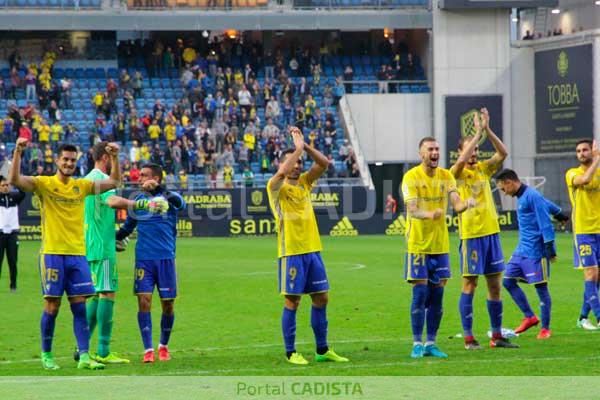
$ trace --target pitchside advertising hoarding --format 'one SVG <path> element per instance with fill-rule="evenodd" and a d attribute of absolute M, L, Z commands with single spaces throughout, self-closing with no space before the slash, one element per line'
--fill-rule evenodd
<path fill-rule="evenodd" d="M 473 123 L 473 119 L 482 108 L 487 108 L 490 116 L 490 126 L 494 133 L 501 139 L 503 138 L 502 111 L 502 95 L 464 96 L 450 95 L 445 97 L 446 134 L 447 162 L 449 166 L 455 163 L 458 157 L 458 146 L 459 140 L 463 137 L 471 136 L 475 134 L 475 129 Z M 479 145 L 479 158 L 486 159 L 491 157 L 495 151 L 489 140 L 487 140 L 486 132 L 482 132 L 482 138 Z"/>
<path fill-rule="evenodd" d="M 265 189 L 210 190 L 187 192 L 183 194 L 188 204 L 187 208 L 181 212 L 177 227 L 178 237 L 224 237 L 274 235 L 277 231 L 277 225 L 268 207 Z M 313 205 L 315 209 L 318 226 L 322 235 L 339 236 L 352 236 L 378 234 L 393 236 L 403 236 L 406 230 L 406 220 L 404 214 L 375 213 L 375 192 L 362 187 L 332 189 L 332 191 L 319 189 L 312 196 Z M 20 207 L 21 227 L 20 240 L 41 240 L 40 216 L 40 202 L 35 195 L 28 194 Z M 499 222 L 502 230 L 513 230 L 517 228 L 517 221 L 514 211 L 499 212 Z M 448 215 L 445 220 L 451 232 L 458 228 L 458 216 Z M 119 210 L 117 214 L 117 226 L 124 221 L 127 215 L 127 210 Z M 127 197 L 133 196 L 136 192 L 122 193 Z"/>
<path fill-rule="evenodd" d="M 536 115 L 536 147 L 537 153 L 573 152 L 577 141 L 584 138 L 592 138 L 593 134 L 593 61 L 592 44 L 583 45 L 544 51 L 535 52 L 535 93 Z"/>

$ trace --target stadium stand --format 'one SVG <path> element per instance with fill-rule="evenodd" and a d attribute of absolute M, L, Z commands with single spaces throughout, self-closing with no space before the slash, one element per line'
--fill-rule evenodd
<path fill-rule="evenodd" d="M 277 169 L 279 153 L 290 145 L 288 131 L 291 124 L 301 127 L 307 140 L 331 158 L 332 166 L 327 175 L 331 185 L 349 185 L 358 181 L 359 171 L 352 149 L 344 135 L 336 109 L 337 102 L 344 93 L 379 93 L 384 79 L 387 92 L 420 93 L 429 91 L 419 59 L 403 47 L 394 56 L 362 55 L 315 56 L 305 51 L 275 50 L 275 54 L 262 57 L 257 43 L 243 44 L 232 40 L 231 53 L 216 45 L 201 52 L 178 40 L 168 47 L 157 41 L 148 44 L 152 51 L 142 53 L 135 43 L 123 43 L 119 48 L 119 68 L 55 68 L 56 52 L 46 52 L 41 63 L 20 64 L 24 57 L 14 51 L 9 56 L 9 68 L 0 69 L 3 90 L 0 102 L 1 131 L 8 150 L 24 126 L 30 127 L 33 144 L 25 156 L 28 173 L 52 173 L 51 153 L 59 141 L 72 141 L 80 147 L 79 173 L 84 174 L 93 165 L 87 149 L 99 140 L 121 141 L 127 156 L 124 160 L 126 178 L 135 183 L 139 164 L 150 161 L 162 164 L 167 171 L 166 182 L 185 184 L 188 188 L 232 186 L 262 186 Z M 36 76 L 36 99 L 27 101 L 25 87 L 29 72 Z M 29 52 L 27 59 L 36 59 Z M 385 74 L 378 73 L 382 65 Z M 153 54 L 145 58 L 139 54 Z M 44 79 L 46 71 L 51 77 Z"/>

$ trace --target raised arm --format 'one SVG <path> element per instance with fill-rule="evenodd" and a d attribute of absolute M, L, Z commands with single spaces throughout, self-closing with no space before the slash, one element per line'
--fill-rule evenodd
<path fill-rule="evenodd" d="M 504 144 L 493 131 L 490 127 L 489 122 L 490 118 L 487 108 L 481 108 L 482 124 L 482 129 L 486 131 L 488 138 L 492 144 L 495 150 L 495 154 L 489 159 L 485 161 L 489 166 L 496 168 L 507 158 L 508 154 L 508 150 Z"/>
<path fill-rule="evenodd" d="M 120 168 L 119 153 L 119 145 L 115 143 L 109 143 L 106 148 L 106 152 L 108 153 L 111 158 L 111 173 L 109 179 L 98 180 L 94 182 L 93 191 L 94 194 L 100 194 L 113 189 L 117 188 L 121 185 L 122 181 L 122 177 Z"/>
<path fill-rule="evenodd" d="M 19 138 L 16 143 L 16 146 L 14 151 L 13 156 L 12 164 L 10 169 L 9 178 L 10 183 L 17 188 L 25 192 L 33 192 L 36 188 L 35 184 L 35 180 L 30 176 L 25 176 L 20 174 L 21 164 L 21 159 L 22 153 L 26 146 L 28 140 L 25 138 Z"/>
<path fill-rule="evenodd" d="M 474 136 L 469 140 L 458 158 L 456 162 L 450 169 L 451 172 L 455 178 L 458 178 L 461 174 L 466 164 L 471 157 L 481 138 L 481 128 L 479 120 L 479 117 L 476 113 L 473 117 L 473 122 L 476 132 Z"/>
<path fill-rule="evenodd" d="M 311 146 L 305 143 L 304 148 L 309 157 L 315 162 L 311 167 L 307 174 L 308 181 L 312 183 L 313 182 L 319 179 L 322 174 L 327 171 L 329 166 L 329 162 L 327 158 L 322 153 Z"/>
<path fill-rule="evenodd" d="M 577 187 L 586 185 L 590 183 L 600 163 L 600 152 L 597 145 L 597 143 L 594 139 L 592 149 L 593 160 L 591 164 L 587 169 L 584 174 L 576 176 L 573 180 L 572 184 Z"/>
<path fill-rule="evenodd" d="M 277 191 L 282 185 L 286 177 L 293 169 L 303 153 L 305 144 L 303 135 L 297 127 L 291 127 L 291 133 L 294 141 L 295 149 L 281 164 L 278 170 L 269 181 L 269 188 L 274 191 Z"/>

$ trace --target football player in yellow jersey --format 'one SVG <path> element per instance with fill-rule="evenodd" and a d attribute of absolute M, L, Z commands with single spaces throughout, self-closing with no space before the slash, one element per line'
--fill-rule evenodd
<path fill-rule="evenodd" d="M 41 358 L 43 367 L 48 370 L 55 370 L 59 368 L 55 362 L 51 351 L 56 317 L 59 310 L 63 294 L 66 290 L 73 315 L 73 327 L 80 354 L 78 368 L 87 369 L 103 369 L 104 365 L 91 360 L 89 354 L 89 331 L 86 319 L 85 298 L 95 294 L 90 269 L 86 260 L 86 252 L 84 230 L 84 207 L 86 195 L 99 194 L 115 188 L 121 184 L 121 176 L 119 164 L 119 146 L 113 143 L 106 146 L 106 151 L 110 156 L 113 167 L 109 178 L 93 182 L 89 180 L 73 178 L 77 160 L 77 149 L 74 145 L 66 144 L 61 145 L 58 151 L 56 160 L 57 172 L 55 176 L 24 176 L 20 174 L 22 152 L 27 147 L 27 140 L 20 137 L 17 141 L 10 173 L 11 184 L 24 191 L 36 193 L 41 202 L 42 247 L 40 253 L 40 271 L 44 301 L 44 309 L 41 320 L 42 353 Z"/>
<path fill-rule="evenodd" d="M 465 349 L 470 350 L 482 349 L 472 332 L 473 318 L 473 299 L 479 276 L 485 276 L 488 290 L 487 307 L 491 325 L 492 337 L 489 347 L 516 348 L 519 346 L 502 337 L 502 324 L 503 304 L 500 296 L 502 284 L 502 273 L 505 269 L 504 259 L 499 236 L 500 230 L 497 213 L 491 189 L 490 180 L 492 176 L 499 168 L 508 155 L 506 147 L 490 127 L 489 122 L 490 117 L 487 109 L 483 108 L 480 113 L 474 115 L 473 122 L 476 132 L 474 136 L 462 138 L 459 143 L 459 157 L 450 170 L 457 181 L 458 191 L 462 199 L 473 197 L 479 205 L 459 215 L 459 226 L 460 244 L 459 248 L 460 266 L 463 279 L 459 307 L 464 335 Z M 490 159 L 478 161 L 479 144 L 482 137 L 483 130 L 496 151 Z"/>
<path fill-rule="evenodd" d="M 566 174 L 566 181 L 572 208 L 572 215 L 574 238 L 574 267 L 583 270 L 585 283 L 584 290 L 584 300 L 577 326 L 589 330 L 597 330 L 598 326 L 593 325 L 587 318 L 590 310 L 594 312 L 596 319 L 600 322 L 600 302 L 598 296 L 599 273 L 598 268 L 600 257 L 600 207 L 600 172 L 597 168 L 600 164 L 600 152 L 595 141 L 586 139 L 579 141 L 576 145 L 576 154 L 580 165 L 576 168 L 569 169 Z"/>
<path fill-rule="evenodd" d="M 449 198 L 453 208 L 458 214 L 476 205 L 472 198 L 462 201 L 457 191 L 456 182 L 449 170 L 438 167 L 440 151 L 438 142 L 432 137 L 424 137 L 419 144 L 419 152 L 422 162 L 404 175 L 402 182 L 402 190 L 407 212 L 407 224 L 406 233 L 408 246 L 405 263 L 405 279 L 413 285 L 413 297 L 411 307 L 411 322 L 414 342 L 411 358 L 420 358 L 427 356 L 444 358 L 448 356 L 440 350 L 435 343 L 437 333 L 443 314 L 442 307 L 444 287 L 451 275 L 449 257 L 449 237 L 445 218 Z M 425 320 L 427 320 L 427 340 L 424 347 L 422 337 Z"/>
<path fill-rule="evenodd" d="M 326 313 L 328 298 L 329 283 L 320 252 L 322 248 L 315 215 L 312 205 L 310 194 L 315 183 L 328 167 L 329 163 L 326 157 L 316 149 L 304 143 L 303 133 L 296 127 L 292 127 L 291 132 L 295 148 L 286 150 L 281 158 L 281 163 L 277 172 L 268 182 L 267 189 L 270 206 L 275 218 L 278 228 L 279 285 L 280 293 L 286 297 L 282 317 L 282 329 L 288 363 L 303 365 L 309 362 L 295 349 L 296 312 L 303 294 L 309 294 L 312 300 L 311 323 L 316 341 L 315 361 L 348 362 L 347 358 L 341 357 L 328 347 L 327 336 L 328 323 Z M 305 151 L 315 162 L 308 172 L 302 173 L 302 156 Z"/>

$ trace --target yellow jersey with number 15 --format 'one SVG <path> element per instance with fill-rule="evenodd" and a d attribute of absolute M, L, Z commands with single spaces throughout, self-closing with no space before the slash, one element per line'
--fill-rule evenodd
<path fill-rule="evenodd" d="M 278 190 L 274 190 L 272 186 L 272 178 L 267 185 L 267 192 L 269 199 L 269 203 L 277 225 L 278 245 L 278 257 L 283 257 L 321 251 L 322 247 L 316 219 L 311 200 L 311 193 L 314 182 L 309 182 L 307 172 L 300 175 L 297 186 L 284 182 Z"/>
<path fill-rule="evenodd" d="M 70 178 L 66 184 L 61 182 L 56 175 L 52 176 L 42 176 L 32 177 L 35 184 L 35 193 L 40 198 L 41 206 L 42 254 L 71 255 L 86 255 L 84 228 L 84 214 L 85 198 L 93 192 L 93 182 L 89 180 Z"/>
<path fill-rule="evenodd" d="M 576 177 L 584 174 L 585 170 L 581 167 L 569 169 L 566 174 L 566 182 L 572 207 L 572 216 L 573 230 L 575 234 L 600 234 L 600 170 L 596 170 L 589 184 L 577 187 L 573 185 L 573 181 Z"/>
<path fill-rule="evenodd" d="M 491 189 L 490 180 L 496 171 L 497 167 L 484 161 L 477 163 L 473 169 L 464 168 L 459 177 L 456 178 L 458 192 L 462 200 L 470 198 L 474 198 L 476 202 L 476 206 L 464 212 L 459 215 L 459 231 L 461 239 L 465 239 L 476 238 L 499 233 L 500 229 L 498 221 L 498 216 Z"/>
<path fill-rule="evenodd" d="M 446 214 L 449 194 L 457 191 L 455 179 L 449 170 L 437 167 L 433 177 L 427 175 L 422 164 L 409 170 L 404 176 L 402 182 L 402 191 L 405 203 L 416 200 L 418 209 L 424 211 L 432 211 L 438 208 L 444 210 L 441 218 L 435 220 L 427 219 L 416 219 L 407 214 L 406 234 L 408 246 L 408 252 L 412 254 L 443 254 L 449 252 L 449 242 L 448 229 L 446 223 Z"/>

